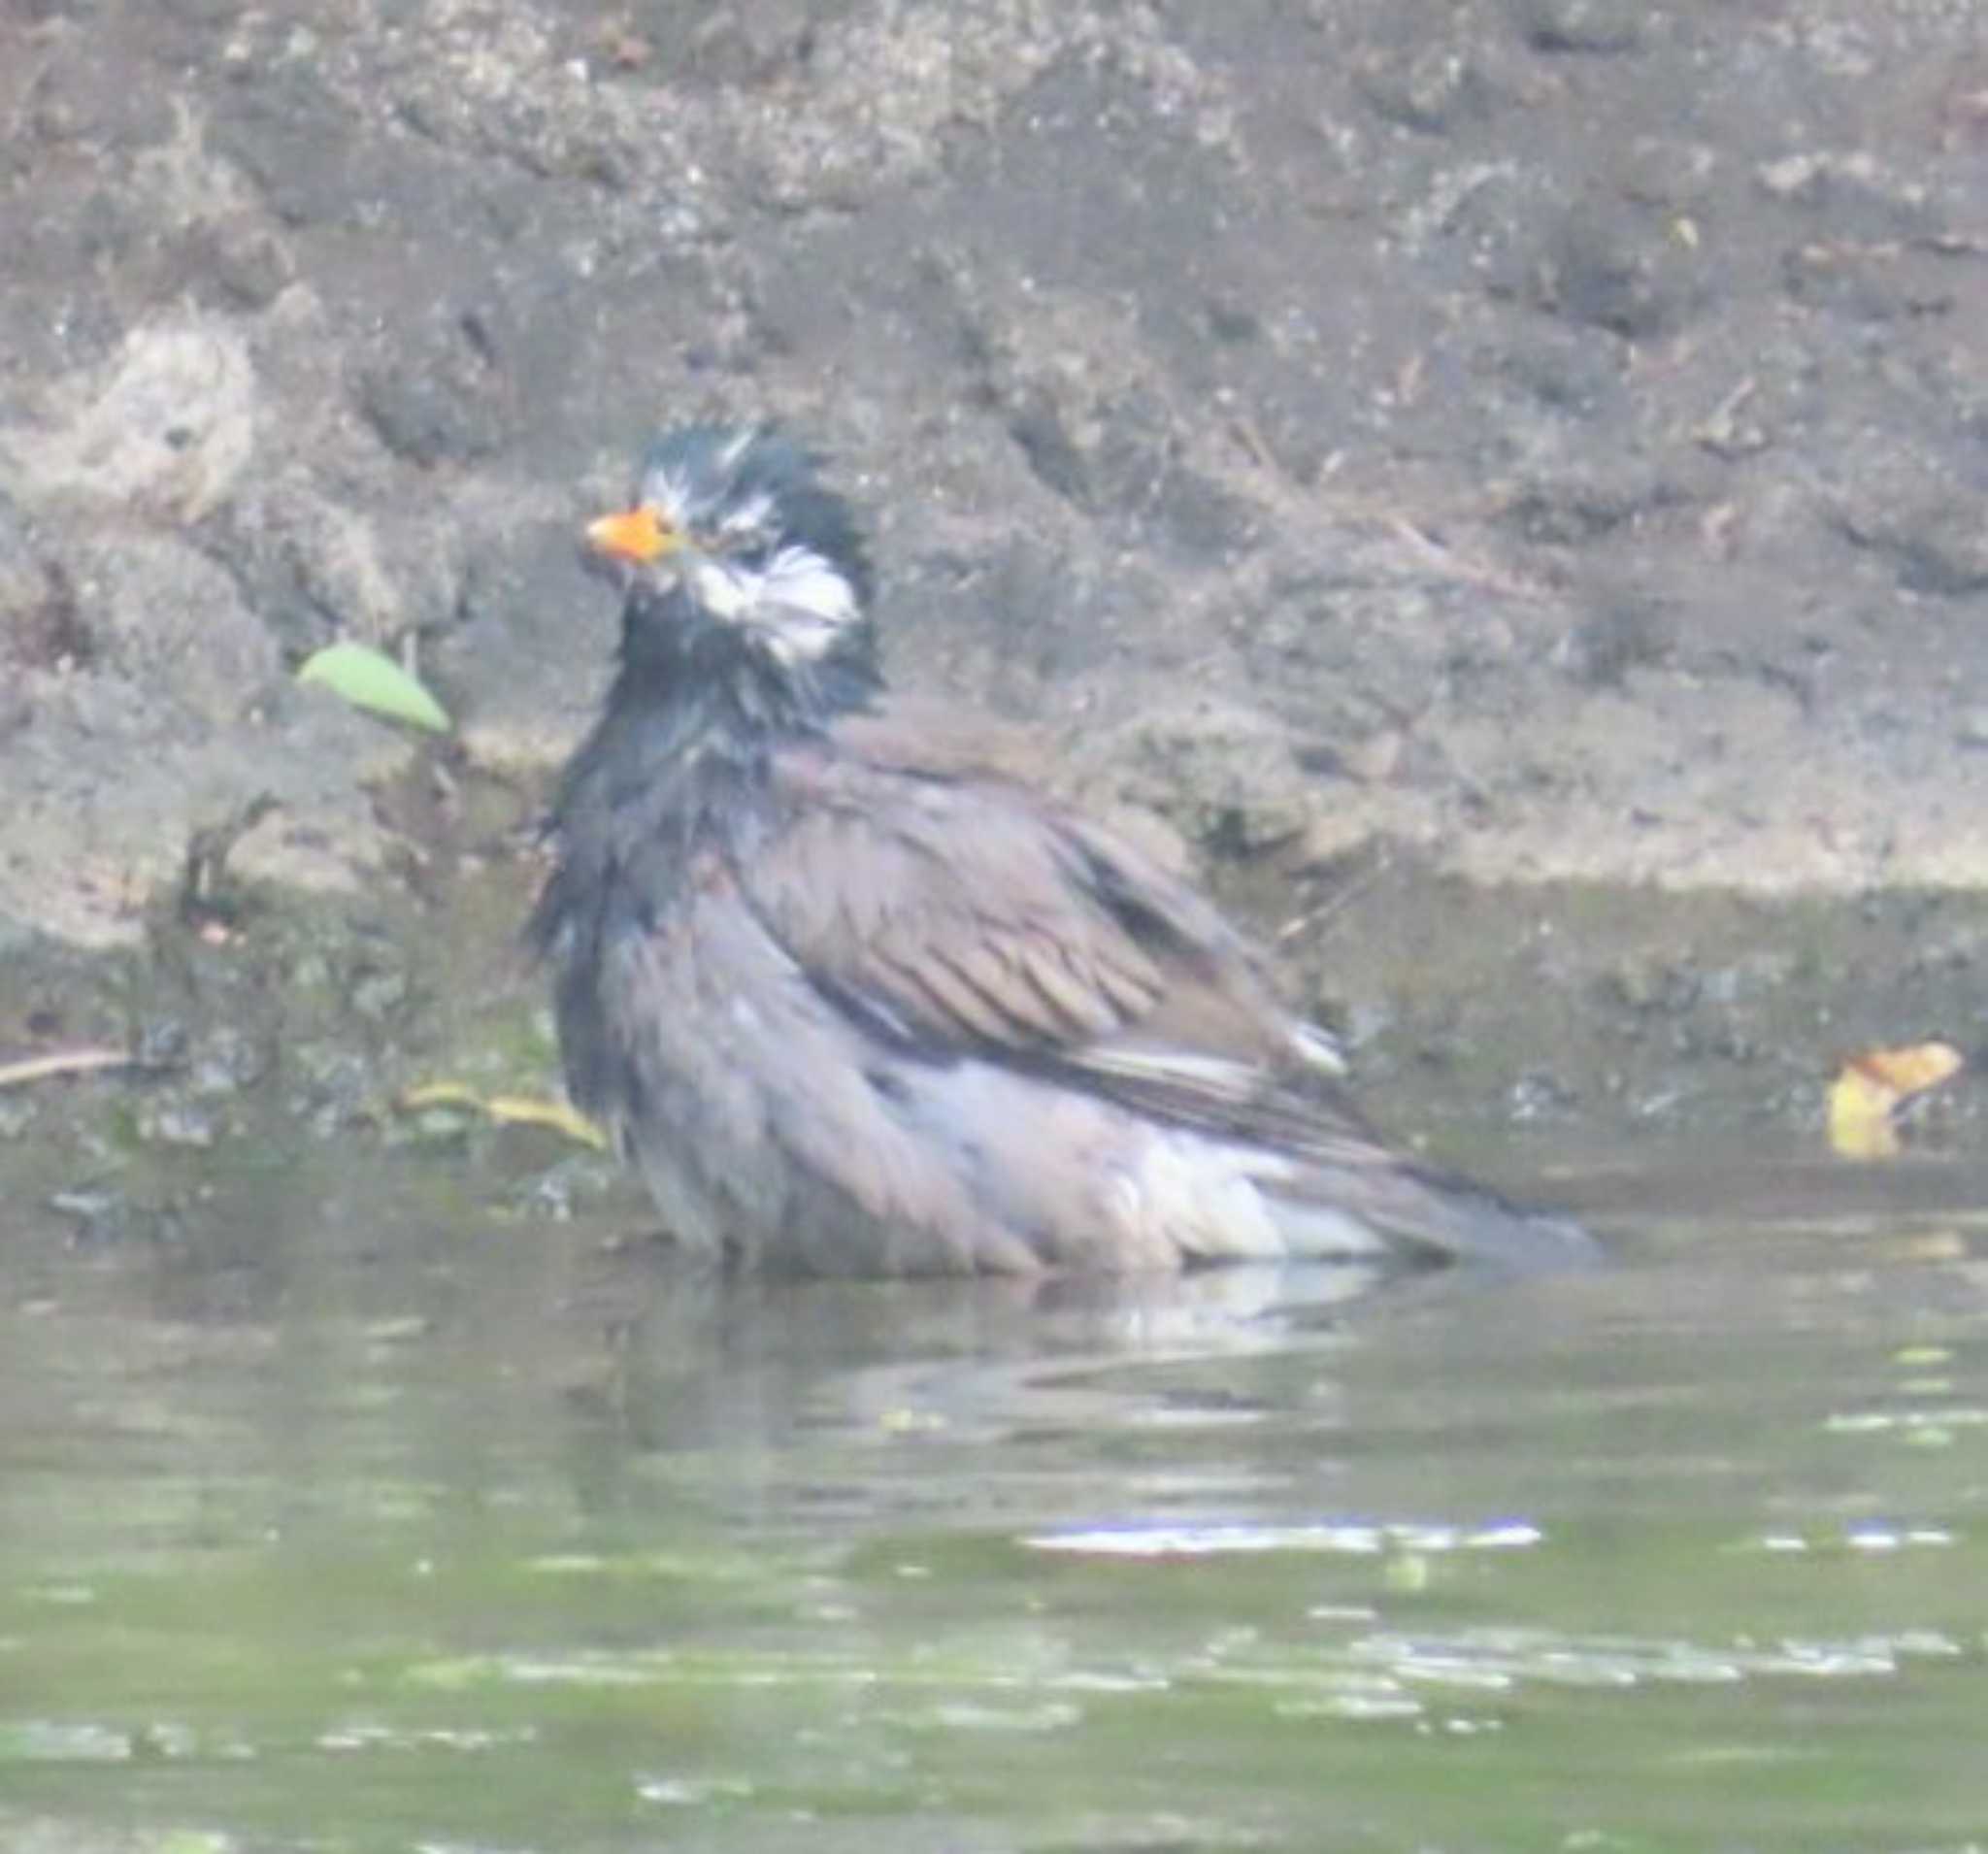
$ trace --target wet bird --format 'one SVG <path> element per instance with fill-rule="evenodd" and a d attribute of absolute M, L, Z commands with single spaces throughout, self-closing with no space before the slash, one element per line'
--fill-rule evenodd
<path fill-rule="evenodd" d="M 668 434 L 647 452 L 630 507 L 591 523 L 587 540 L 625 582 L 619 663 L 600 719 L 566 770 L 550 823 L 554 859 L 532 927 L 551 973 L 569 1090 L 640 1171 L 672 1236 L 687 1247 L 799 1273 L 852 1275 L 1159 1270 L 1244 1259 L 1408 1253 L 1539 1266 L 1584 1257 L 1586 1236 L 1389 1149 L 1342 1099 L 1334 1042 L 1278 1002 L 1261 957 L 1204 897 L 1126 841 L 975 750 L 970 730 L 894 704 L 885 691 L 871 616 L 872 570 L 847 504 L 822 481 L 816 459 L 774 429 L 701 425 Z"/>

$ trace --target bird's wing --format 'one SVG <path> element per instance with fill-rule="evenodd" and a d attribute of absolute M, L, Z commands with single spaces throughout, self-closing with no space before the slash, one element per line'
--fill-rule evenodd
<path fill-rule="evenodd" d="M 1208 902 L 1110 833 L 994 773 L 914 771 L 845 749 L 795 747 L 778 755 L 773 773 L 779 823 L 739 874 L 743 891 L 770 930 L 812 979 L 880 1036 L 933 1050 L 1082 1069 L 1095 1086 L 1203 1121 L 1218 1111 L 1238 1112 L 1295 1076 L 1334 1066 L 1329 1041 L 1289 1014 L 1275 999 L 1254 953 Z"/>

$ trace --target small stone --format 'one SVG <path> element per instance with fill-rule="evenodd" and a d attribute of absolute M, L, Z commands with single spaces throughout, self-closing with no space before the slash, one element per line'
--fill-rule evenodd
<path fill-rule="evenodd" d="M 474 1124 L 474 1116 L 465 1110 L 454 1109 L 428 1109 L 416 1115 L 410 1124 L 409 1130 L 413 1142 L 420 1144 L 456 1143 L 466 1139 Z"/>
<path fill-rule="evenodd" d="M 1640 45 L 1644 9 L 1626 0 L 1519 0 L 1516 10 L 1519 26 L 1527 44 L 1535 50 L 1549 53 L 1616 54 L 1634 50 Z"/>
<path fill-rule="evenodd" d="M 1700 996 L 1701 984 L 1691 970 L 1665 958 L 1632 955 L 1621 960 L 1606 980 L 1620 1005 L 1637 1013 L 1679 1014 L 1690 1010 Z"/>
<path fill-rule="evenodd" d="M 254 708 L 282 675 L 282 656 L 275 637 L 244 599 L 232 576 L 194 546 L 176 535 L 121 532 L 112 539 L 75 547 L 68 561 L 78 607 L 87 613 L 94 661 L 122 673 L 157 712 L 175 705 L 207 725 L 227 728 Z"/>
<path fill-rule="evenodd" d="M 1087 464 L 1053 401 L 1044 394 L 1031 394 L 1011 418 L 1008 431 L 1023 453 L 1033 473 L 1044 485 L 1081 509 L 1090 505 L 1092 489 Z"/>
<path fill-rule="evenodd" d="M 205 1150 L 215 1143 L 216 1130 L 214 1120 L 202 1110 L 182 1103 L 163 1103 L 149 1108 L 138 1116 L 137 1127 L 138 1138 L 146 1143 Z"/>
<path fill-rule="evenodd" d="M 1399 728 L 1384 727 L 1352 744 L 1341 747 L 1338 758 L 1344 771 L 1362 784 L 1384 784 L 1393 778 L 1401 767 L 1407 745 L 1407 734 Z"/>
<path fill-rule="evenodd" d="M 1676 324 L 1690 304 L 1689 251 L 1654 233 L 1646 220 L 1589 202 L 1571 211 L 1549 236 L 1539 264 L 1536 295 L 1541 307 L 1575 324 L 1602 328 L 1630 340 L 1645 340 Z"/>
<path fill-rule="evenodd" d="M 382 1022 L 397 1010 L 406 1000 L 409 987 L 405 975 L 397 972 L 382 972 L 369 975 L 356 982 L 350 991 L 352 1008 L 360 1015 L 374 1022 Z"/>
<path fill-rule="evenodd" d="M 62 382 L 56 392 L 73 409 L 67 417 L 46 429 L 14 428 L 4 438 L 15 463 L 40 494 L 62 491 L 92 503 L 109 504 L 191 526 L 226 504 L 251 463 L 260 392 L 247 341 L 239 329 L 218 317 L 166 318 L 132 330 L 106 374 Z"/>
<path fill-rule="evenodd" d="M 178 1019 L 162 1018 L 144 1025 L 139 1036 L 136 1053 L 140 1064 L 149 1068 L 168 1068 L 180 1066 L 185 1060 L 189 1038 L 185 1025 Z"/>
<path fill-rule="evenodd" d="M 1813 153 L 1798 152 L 1762 164 L 1755 172 L 1764 190 L 1778 199 L 1792 199 L 1811 191 L 1824 168 L 1821 158 Z"/>
<path fill-rule="evenodd" d="M 1384 118 L 1424 134 L 1449 134 L 1470 116 L 1482 112 L 1486 101 L 1485 87 L 1469 58 L 1451 45 L 1422 45 L 1408 54 L 1373 64 L 1361 76 L 1361 89 L 1370 105 Z"/>
<path fill-rule="evenodd" d="M 502 441 L 494 414 L 466 384 L 416 363 L 369 369 L 361 375 L 356 393 L 359 408 L 384 446 L 394 453 L 425 469 L 445 461 L 469 462 L 489 455 Z"/>
<path fill-rule="evenodd" d="M 4 492 L 0 492 L 0 637 L 5 637 L 15 625 L 38 612 L 47 602 L 50 590 L 49 574 L 35 552 L 27 523 L 16 505 Z"/>
<path fill-rule="evenodd" d="M 1135 774 L 1127 797 L 1152 808 L 1207 851 L 1224 855 L 1247 855 L 1302 836 L 1314 813 L 1314 781 L 1302 770 L 1289 732 L 1267 714 L 1211 700 L 1145 713 L 1130 728 L 1124 764 Z"/>
<path fill-rule="evenodd" d="M 203 227 L 193 239 L 191 256 L 195 289 L 223 309 L 258 311 L 269 306 L 292 279 L 296 267 L 284 246 L 271 234 L 238 228 L 226 233 Z"/>
<path fill-rule="evenodd" d="M 1909 590 L 1944 598 L 1969 598 L 1988 588 L 1988 538 L 1982 532 L 1978 511 L 1971 499 L 1938 489 L 1885 492 L 1870 488 L 1858 503 L 1833 512 L 1837 527 L 1851 543 L 1888 558 L 1901 584 Z"/>
<path fill-rule="evenodd" d="M 259 1078 L 264 1067 L 262 1056 L 251 1040 L 236 1028 L 220 1027 L 204 1040 L 192 1061 L 189 1077 L 190 1092 L 201 1099 L 217 1099 L 234 1095 Z"/>

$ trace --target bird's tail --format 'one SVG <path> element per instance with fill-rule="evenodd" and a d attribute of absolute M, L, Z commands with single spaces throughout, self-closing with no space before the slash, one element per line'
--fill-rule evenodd
<path fill-rule="evenodd" d="M 1387 1249 L 1419 1251 L 1433 1259 L 1448 1259 L 1530 1272 L 1591 1266 L 1603 1258 L 1594 1237 L 1570 1218 L 1515 1205 L 1483 1186 L 1390 1157 L 1368 1164 L 1309 1166 L 1262 1187 L 1291 1254 L 1314 1256 L 1369 1254 Z"/>

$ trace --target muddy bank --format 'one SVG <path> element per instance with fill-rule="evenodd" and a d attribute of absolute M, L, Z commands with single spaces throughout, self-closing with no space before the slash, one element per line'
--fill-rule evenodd
<path fill-rule="evenodd" d="M 1351 1043 L 1360 1099 L 1391 1132 L 1521 1190 L 1577 1195 L 1594 1173 L 1715 1167 L 1723 1156 L 1802 1169 L 1824 1165 L 1823 1092 L 1840 1055 L 1872 1044 L 1938 1034 L 1969 1046 L 1988 946 L 1988 904 L 1973 896 L 1893 893 L 1851 905 L 1548 884 L 1490 889 L 1403 859 L 1305 868 L 1229 865 L 1225 893 L 1239 910 L 1276 929 L 1295 989 Z M 144 1066 L 0 1090 L 0 1168 L 12 1228 L 94 1245 L 187 1241 L 217 1195 L 276 1204 L 293 1167 L 319 1173 L 327 1149 L 401 1168 L 410 1191 L 447 1206 L 449 1219 L 562 1219 L 578 1210 L 613 1214 L 634 1235 L 650 1227 L 647 1205 L 607 1158 L 546 1127 L 493 1121 L 477 1102 L 544 1098 L 557 1085 L 548 1013 L 515 935 L 528 897 L 524 861 L 471 858 L 422 889 L 380 883 L 366 897 L 300 905 L 273 890 L 225 890 L 190 917 L 162 917 L 141 947 L 104 954 L 51 949 L 14 962 L 3 1031 L 10 1049 L 128 1048 Z M 1965 1076 L 1907 1123 L 1909 1144 L 1936 1153 L 1971 1145 L 1988 1111 L 1988 1089 Z"/>
<path fill-rule="evenodd" d="M 1938 1030 L 1965 1043 L 1988 827 L 1988 557 L 1976 516 L 1988 407 L 1982 56 L 1966 11 L 1805 0 L 1756 7 L 1352 0 L 1221 8 L 808 0 L 236 5 L 230 0 L 40 0 L 0 26 L 0 1047 L 166 1033 L 158 1073 L 0 1097 L 4 1151 L 54 1175 L 87 1172 L 74 1139 L 202 1152 L 262 1116 L 345 1123 L 409 1075 L 534 1047 L 533 989 L 511 950 L 537 795 L 599 688 L 613 614 L 574 559 L 576 522 L 622 494 L 631 453 L 680 414 L 781 416 L 834 452 L 874 525 L 898 679 L 1042 723 L 1069 786 L 1165 815 L 1288 958 L 1293 977 L 1356 1032 L 1368 1083 L 1411 1120 L 1428 1088 L 1503 1122 L 1803 1124 L 1836 1046 Z M 442 747 L 414 744 L 291 680 L 312 649 L 348 637 L 415 662 L 459 724 Z"/>

